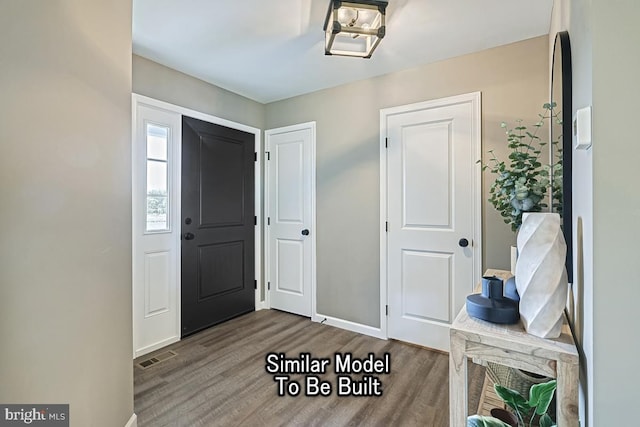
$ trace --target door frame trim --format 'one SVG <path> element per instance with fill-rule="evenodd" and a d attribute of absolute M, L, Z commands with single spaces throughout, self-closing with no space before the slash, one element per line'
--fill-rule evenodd
<path fill-rule="evenodd" d="M 481 92 L 474 92 L 442 98 L 382 109 L 380 111 L 380 262 L 380 328 L 384 336 L 388 339 L 388 318 L 386 312 L 386 307 L 388 303 L 388 240 L 386 228 L 386 222 L 388 218 L 387 202 L 388 198 L 387 175 L 388 171 L 387 162 L 387 121 L 390 116 L 420 109 L 425 109 L 454 104 L 471 102 L 473 111 L 472 122 L 473 133 L 472 138 L 472 151 L 476 159 L 481 159 L 482 151 L 482 141 Z M 477 163 L 473 176 L 473 228 L 472 245 L 475 249 L 473 263 L 474 283 L 480 280 L 482 264 L 482 205 L 481 166 Z"/>
<path fill-rule="evenodd" d="M 164 110 L 168 112 L 191 117 L 233 129 L 243 131 L 254 135 L 255 145 L 255 152 L 258 153 L 255 163 L 255 215 L 257 219 L 257 224 L 255 228 L 255 280 L 257 280 L 257 288 L 255 292 L 255 311 L 268 308 L 266 301 L 261 301 L 260 290 L 263 285 L 262 262 L 262 250 L 263 246 L 262 237 L 263 233 L 262 202 L 262 159 L 263 147 L 260 129 L 177 105 L 132 92 L 132 150 L 135 146 L 136 136 L 136 118 L 137 105 L 142 104 L 154 108 Z M 175 160 L 175 166 L 173 171 L 177 176 L 178 184 L 174 192 L 176 201 L 181 201 L 181 166 L 182 132 L 180 119 L 180 126 L 178 130 L 177 149 L 178 156 Z M 181 206 L 178 202 L 176 218 L 172 220 L 172 227 L 177 227 L 176 230 L 180 230 Z M 181 330 L 181 296 L 178 290 L 177 301 L 177 311 L 179 330 Z M 178 289 L 181 289 L 181 267 L 179 261 L 177 267 Z M 176 233 L 174 244 L 176 248 L 180 248 L 180 233 Z M 139 213 L 132 210 L 132 220 L 135 225 L 135 215 Z M 132 229 L 132 243 L 135 231 Z M 133 270 L 132 272 L 132 293 L 133 291 Z M 136 166 L 132 164 L 132 168 Z"/>
<path fill-rule="evenodd" d="M 269 136 L 274 134 L 309 129 L 311 132 L 311 226 L 312 233 L 309 235 L 311 242 L 311 321 L 319 322 L 324 318 L 317 313 L 316 300 L 316 274 L 317 270 L 316 257 L 316 238 L 317 234 L 316 219 L 316 121 L 312 121 L 303 123 L 265 130 L 265 157 L 268 150 L 269 152 L 268 141 Z M 269 249 L 270 227 L 265 227 L 264 251 L 265 257 L 264 261 L 265 269 L 265 282 L 270 276 L 270 260 L 271 254 Z M 264 212 L 265 218 L 269 210 L 269 199 L 267 196 L 270 183 L 269 181 L 270 163 L 265 158 L 265 166 L 264 187 L 265 191 L 264 204 Z M 270 290 L 265 289 L 265 308 L 271 308 Z"/>

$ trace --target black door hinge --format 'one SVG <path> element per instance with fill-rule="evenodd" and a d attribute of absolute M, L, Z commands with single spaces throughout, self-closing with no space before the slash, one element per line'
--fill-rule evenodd
<path fill-rule="evenodd" d="M 387 305 L 385 306 L 386 316 L 390 315 L 389 314 L 389 306 Z"/>
<path fill-rule="evenodd" d="M 270 160 L 270 153 L 271 152 L 267 151 L 265 152 L 267 156 L 267 160 Z"/>
<path fill-rule="evenodd" d="M 385 148 L 388 148 L 388 138 L 385 138 Z"/>
<path fill-rule="evenodd" d="M 270 217 L 268 217 L 267 220 L 267 225 L 270 225 Z"/>
<path fill-rule="evenodd" d="M 257 216 L 254 216 L 254 225 L 257 225 Z"/>
<path fill-rule="evenodd" d="M 267 286 L 267 290 L 270 290 L 270 282 L 268 282 Z"/>
<path fill-rule="evenodd" d="M 258 155 L 257 157 L 257 152 L 254 152 L 254 161 L 257 161 Z"/>
<path fill-rule="evenodd" d="M 254 289 L 257 289 L 257 280 L 254 280 Z"/>
<path fill-rule="evenodd" d="M 388 232 L 389 230 L 389 224 L 387 220 L 385 223 L 385 231 Z"/>

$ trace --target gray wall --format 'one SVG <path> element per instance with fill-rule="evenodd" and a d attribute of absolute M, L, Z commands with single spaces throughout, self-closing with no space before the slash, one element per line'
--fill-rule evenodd
<path fill-rule="evenodd" d="M 264 129 L 264 120 L 265 108 L 262 104 L 157 63 L 133 54 L 133 92 L 211 115 L 262 129 Z"/>
<path fill-rule="evenodd" d="M 124 425 L 133 411 L 131 354 L 130 173 L 131 0 L 82 2 L 62 0 L 55 2 L 1 2 L 0 7 L 0 69 L 1 165 L 0 328 L 0 402 L 70 402 L 72 425 L 103 426 Z M 534 117 L 547 94 L 548 45 L 543 37 L 270 104 L 264 106 L 134 55 L 135 92 L 264 129 L 312 120 L 318 121 L 318 305 L 323 313 L 374 326 L 378 326 L 378 111 L 382 108 L 478 90 L 483 92 L 483 148 L 505 152 L 499 121 Z M 632 368 L 640 347 L 633 318 L 636 300 L 640 299 L 634 247 L 640 239 L 640 200 L 635 183 L 640 182 L 640 149 L 634 128 L 639 87 L 640 57 L 628 53 L 637 51 L 639 4 L 634 0 L 594 3 L 589 0 L 556 0 L 561 16 L 551 29 L 569 28 L 572 40 L 574 72 L 574 108 L 594 104 L 594 147 L 588 152 L 574 152 L 575 322 L 582 355 L 582 386 L 586 399 L 587 426 L 624 424 L 639 394 Z M 485 202 L 484 209 L 484 266 L 507 268 L 512 234 Z M 483 199 L 491 178 L 485 176 Z"/>
<path fill-rule="evenodd" d="M 1 1 L 0 6 L 0 109 L 2 154 L 0 158 L 0 343 L 0 403 L 70 403 L 72 426 L 124 426 L 133 412 L 131 278 L 131 0 L 96 0 L 91 2 L 60 0 L 56 1 Z"/>
<path fill-rule="evenodd" d="M 639 374 L 631 368 L 637 364 L 640 347 L 637 316 L 640 297 L 640 280 L 638 272 L 638 243 L 640 239 L 640 168 L 638 164 L 640 157 L 640 146 L 637 129 L 640 94 L 640 59 L 638 44 L 640 40 L 640 28 L 637 21 L 640 16 L 640 3 L 636 0 L 620 0 L 613 2 L 587 2 L 592 22 L 593 88 L 593 220 L 593 335 L 594 339 L 593 368 L 593 426 L 618 425 L 630 424 L 629 408 L 635 408 L 640 399 Z"/>
<path fill-rule="evenodd" d="M 581 410 L 583 426 L 628 425 L 630 418 L 629 411 L 640 398 L 636 375 L 631 367 L 635 365 L 640 346 L 635 318 L 640 291 L 637 269 L 637 243 L 640 238 L 640 199 L 637 187 L 640 177 L 637 161 L 640 156 L 640 148 L 634 124 L 637 120 L 637 101 L 640 97 L 640 88 L 637 77 L 640 73 L 640 57 L 636 54 L 640 31 L 635 21 L 640 14 L 640 4 L 634 0 L 610 2 L 594 2 L 590 0 L 556 0 L 551 33 L 568 28 L 572 46 L 574 114 L 577 108 L 593 105 L 593 147 L 586 151 L 574 151 L 573 166 L 573 191 L 575 243 L 574 250 L 574 322 L 581 355 L 581 388 L 583 399 Z"/>
<path fill-rule="evenodd" d="M 266 105 L 266 129 L 315 120 L 317 124 L 317 305 L 320 313 L 372 326 L 379 326 L 379 165 L 379 109 L 475 91 L 482 91 L 483 153 L 494 148 L 498 154 L 506 152 L 506 142 L 499 122 L 521 118 L 533 124 L 548 94 L 548 38 L 540 37 L 534 39 L 309 94 Z M 483 205 L 484 267 L 509 268 L 509 246 L 515 242 L 515 236 L 486 201 L 493 177 L 487 174 L 483 178 Z"/>
<path fill-rule="evenodd" d="M 593 418 L 587 414 L 593 410 L 593 394 L 588 391 L 593 389 L 593 203 L 593 179 L 592 160 L 593 150 L 573 150 L 572 176 L 573 180 L 573 218 L 572 223 L 574 234 L 574 272 L 573 297 L 570 301 L 569 311 L 581 357 L 580 388 L 581 399 L 580 414 L 582 420 L 586 421 Z M 578 109 L 592 104 L 592 49 L 590 13 L 585 1 L 581 0 L 556 0 L 549 38 L 549 55 L 552 55 L 555 36 L 558 31 L 569 30 L 572 56 L 572 91 L 573 117 Z"/>
<path fill-rule="evenodd" d="M 204 113 L 261 129 L 265 129 L 265 105 L 170 68 L 137 55 L 133 55 L 133 92 L 139 94 Z M 265 281 L 261 279 L 260 299 L 264 301 L 265 293 Z M 262 210 L 262 206 L 256 208 Z"/>

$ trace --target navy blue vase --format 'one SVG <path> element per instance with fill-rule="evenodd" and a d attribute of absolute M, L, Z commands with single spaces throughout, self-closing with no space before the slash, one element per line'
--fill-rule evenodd
<path fill-rule="evenodd" d="M 516 280 L 515 276 L 513 276 L 508 279 L 507 280 L 504 285 L 504 296 L 507 298 L 517 301 L 521 300 L 520 299 L 516 286 Z"/>
<path fill-rule="evenodd" d="M 502 280 L 494 276 L 484 276 L 482 279 L 482 293 L 467 296 L 466 306 L 469 316 L 494 323 L 503 324 L 513 324 L 518 322 L 519 318 L 518 301 L 503 296 L 503 284 Z"/>

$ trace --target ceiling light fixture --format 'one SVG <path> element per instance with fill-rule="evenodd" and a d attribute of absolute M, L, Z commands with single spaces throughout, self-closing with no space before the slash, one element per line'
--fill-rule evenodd
<path fill-rule="evenodd" d="M 331 0 L 329 6 L 324 25 L 325 37 L 325 54 L 369 58 L 385 35 L 385 14 L 388 1 L 384 0 L 353 0 L 347 1 Z"/>

